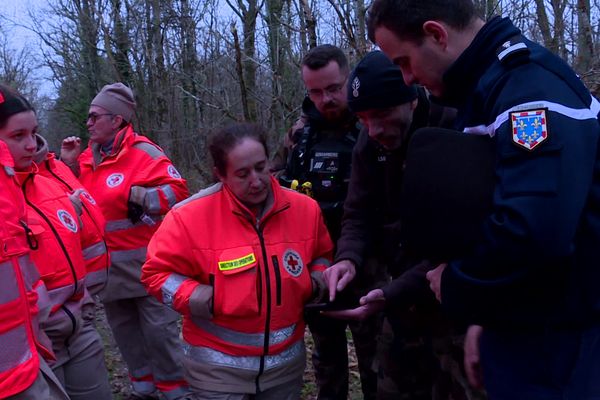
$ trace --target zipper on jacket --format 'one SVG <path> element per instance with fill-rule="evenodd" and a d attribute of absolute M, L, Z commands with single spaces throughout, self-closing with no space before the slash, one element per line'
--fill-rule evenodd
<path fill-rule="evenodd" d="M 108 246 L 104 234 L 104 229 L 99 227 L 96 221 L 92 216 L 91 212 L 87 208 L 85 203 L 83 201 L 81 204 L 83 209 L 84 209 L 99 232 L 102 232 L 101 238 L 108 253 Z M 58 176 L 50 166 L 49 160 L 45 160 L 46 168 L 56 179 L 64 184 L 69 190 L 69 191 L 73 192 L 74 190 L 68 183 Z M 108 275 L 108 268 L 110 267 L 110 263 L 107 262 L 106 268 L 107 270 L 107 277 Z M 109 260 L 109 257 L 106 257 L 107 261 Z"/>
<path fill-rule="evenodd" d="M 214 306 L 215 302 L 214 300 L 216 297 L 215 277 L 215 274 L 210 273 L 209 276 L 209 284 L 213 289 L 213 300 L 210 305 L 210 312 L 213 316 L 214 314 Z"/>
<path fill-rule="evenodd" d="M 48 160 L 45 160 L 46 169 L 59 181 L 65 185 L 69 190 L 69 191 L 73 192 L 73 188 L 65 181 L 61 178 L 51 169 L 50 164 Z"/>
<path fill-rule="evenodd" d="M 257 288 L 256 286 L 257 293 L 258 313 L 260 316 L 262 313 L 262 274 L 259 267 L 257 271 Z"/>
<path fill-rule="evenodd" d="M 20 220 L 19 222 L 23 228 L 24 228 L 28 245 L 31 250 L 36 250 L 39 248 L 39 244 L 33 233 L 33 232 L 29 227 L 24 221 Z"/>
<path fill-rule="evenodd" d="M 52 231 L 58 242 L 66 258 L 73 276 L 74 284 L 74 290 L 73 294 L 76 294 L 78 289 L 78 281 L 75 269 L 73 263 L 61 238 L 56 229 L 51 222 L 43 212 L 29 201 L 26 191 L 26 185 L 31 176 L 29 176 L 23 184 L 22 189 L 26 203 L 46 222 Z"/>
<path fill-rule="evenodd" d="M 256 231 L 258 235 L 261 247 L 264 263 L 265 284 L 266 292 L 266 310 L 264 336 L 263 352 L 262 356 L 261 354 L 259 371 L 255 381 L 257 394 L 260 392 L 259 377 L 264 373 L 265 361 L 265 357 L 268 353 L 269 348 L 271 308 L 271 291 L 268 259 L 263 234 L 256 224 Z"/>
<path fill-rule="evenodd" d="M 277 255 L 273 255 L 272 258 L 272 262 L 275 275 L 276 283 L 276 305 L 279 306 L 281 305 L 281 295 L 282 285 L 280 267 L 278 260 Z"/>
<path fill-rule="evenodd" d="M 76 331 L 77 325 L 75 316 L 72 313 L 64 304 L 61 307 L 71 321 L 72 325 L 72 329 L 71 334 L 66 337 L 64 342 L 66 348 L 67 346 L 68 348 L 70 339 L 73 337 Z"/>

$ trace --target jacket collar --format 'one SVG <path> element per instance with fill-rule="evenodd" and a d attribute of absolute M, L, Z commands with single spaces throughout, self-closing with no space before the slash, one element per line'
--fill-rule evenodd
<path fill-rule="evenodd" d="M 33 179 L 35 175 L 39 172 L 39 170 L 38 166 L 34 163 L 33 162 L 29 170 L 25 171 L 15 171 L 15 180 L 19 186 L 23 186 L 26 180 L 30 177 Z"/>
<path fill-rule="evenodd" d="M 131 123 L 130 123 L 118 132 L 113 140 L 112 145 L 108 153 L 103 152 L 102 149 L 103 145 L 96 143 L 91 143 L 90 147 L 92 155 L 93 164 L 94 170 L 104 159 L 118 156 L 122 149 L 126 147 L 134 141 L 136 135 L 134 131 Z"/>
<path fill-rule="evenodd" d="M 494 17 L 484 25 L 467 48 L 448 69 L 443 76 L 443 80 L 446 88 L 444 96 L 439 99 L 443 104 L 459 107 L 467 102 L 481 77 L 497 59 L 496 50 L 499 45 L 514 36 L 520 34 L 520 30 L 514 26 L 509 18 Z"/>
<path fill-rule="evenodd" d="M 33 157 L 34 163 L 39 164 L 46 160 L 47 156 L 49 153 L 49 147 L 47 142 L 45 138 L 38 134 L 36 134 L 36 138 L 37 146 L 36 151 Z"/>
<path fill-rule="evenodd" d="M 256 215 L 238 199 L 230 190 L 227 185 L 223 185 L 223 192 L 233 213 L 240 215 L 249 220 L 255 226 L 260 225 L 272 215 L 281 211 L 289 207 L 289 201 L 283 197 L 283 190 L 275 178 L 271 176 L 270 179 L 271 188 L 267 197 L 265 205 L 260 215 Z"/>

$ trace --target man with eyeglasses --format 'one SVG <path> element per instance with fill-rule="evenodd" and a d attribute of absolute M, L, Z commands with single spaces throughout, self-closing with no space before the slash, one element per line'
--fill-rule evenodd
<path fill-rule="evenodd" d="M 135 132 L 131 123 L 136 105 L 132 90 L 120 82 L 103 87 L 91 103 L 86 123 L 90 136 L 89 146 L 82 154 L 80 146 L 81 139 L 76 137 L 65 138 L 61 150 L 61 158 L 74 172 L 99 205 L 106 219 L 106 240 L 111 260 L 107 285 L 100 295 L 115 339 L 128 367 L 133 389 L 131 399 L 158 399 L 158 390 L 167 399 L 172 400 L 185 397 L 188 391 L 181 366 L 182 350 L 177 327 L 178 314 L 149 295 L 140 282 L 141 267 L 145 260 L 148 242 L 161 223 L 163 217 L 174 204 L 186 198 L 189 194 L 186 183 L 162 150 L 147 138 Z"/>
<path fill-rule="evenodd" d="M 334 242 L 339 238 L 343 208 L 349 182 L 352 153 L 360 128 L 357 117 L 348 110 L 346 85 L 350 70 L 346 56 L 340 48 L 332 45 L 321 45 L 312 49 L 302 58 L 301 75 L 307 94 L 303 102 L 301 117 L 289 131 L 284 139 L 284 144 L 272 161 L 272 170 L 277 174 L 282 186 L 295 188 L 310 194 L 319 202 L 326 224 Z M 364 322 L 348 322 L 321 316 L 317 311 L 306 312 L 306 319 L 315 343 L 312 359 L 319 391 L 318 400 L 343 400 L 347 399 L 349 376 L 347 350 L 346 327 L 350 326 L 357 355 L 364 399 L 375 399 L 377 378 L 372 366 L 376 349 L 376 337 L 380 323 L 378 315 Z M 359 288 L 353 287 L 349 297 L 357 300 L 371 286 L 365 278 Z"/>

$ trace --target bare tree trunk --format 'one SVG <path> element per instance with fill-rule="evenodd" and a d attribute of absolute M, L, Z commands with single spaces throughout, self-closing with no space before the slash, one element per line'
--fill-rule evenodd
<path fill-rule="evenodd" d="M 565 60 L 567 60 L 567 50 L 565 42 L 566 29 L 565 18 L 564 13 L 566 5 L 566 0 L 551 0 L 552 7 L 554 16 L 554 36 L 553 38 L 556 45 L 556 50 L 554 50 L 556 54 Z"/>
<path fill-rule="evenodd" d="M 577 0 L 577 15 L 578 23 L 577 46 L 577 54 L 574 67 L 579 73 L 584 73 L 590 70 L 593 66 L 594 54 L 594 46 L 592 30 L 590 19 L 590 0 Z"/>
<path fill-rule="evenodd" d="M 240 90 L 242 107 L 245 121 L 250 121 L 251 119 L 248 102 L 248 98 L 246 85 L 244 75 L 242 63 L 242 56 L 237 29 L 233 22 L 231 25 L 231 32 L 234 40 L 234 44 L 236 65 L 236 69 L 238 77 Z"/>
<path fill-rule="evenodd" d="M 545 7 L 544 0 L 534 0 L 536 5 L 536 12 L 538 19 L 538 25 L 540 29 L 542 36 L 544 46 L 556 54 L 558 54 L 558 45 L 555 39 L 551 33 L 551 29 L 548 17 L 546 11 Z"/>
<path fill-rule="evenodd" d="M 100 87 L 100 62 L 97 51 L 98 27 L 94 18 L 95 14 L 95 2 L 88 0 L 78 0 L 75 2 L 78 12 L 79 26 L 82 49 L 82 60 L 85 67 L 84 76 L 88 83 L 88 88 L 90 93 L 96 92 Z"/>
<path fill-rule="evenodd" d="M 255 120 L 257 114 L 256 103 L 252 94 L 256 93 L 256 64 L 255 60 L 256 46 L 256 38 L 255 34 L 257 18 L 259 11 L 258 0 L 247 0 L 247 4 L 242 0 L 237 0 L 237 8 L 230 0 L 226 0 L 231 9 L 238 15 L 243 25 L 243 57 L 242 61 L 244 69 L 245 83 L 247 93 L 251 94 L 247 100 L 248 104 L 249 120 Z"/>
<path fill-rule="evenodd" d="M 308 0 L 299 0 L 303 18 L 301 18 L 305 25 L 305 35 L 302 36 L 307 38 L 308 48 L 309 50 L 317 46 L 316 20 L 310 7 Z"/>
<path fill-rule="evenodd" d="M 124 23 L 121 14 L 122 0 L 112 0 L 112 19 L 114 22 L 114 45 L 115 49 L 113 53 L 108 45 L 106 51 L 114 60 L 114 69 L 119 81 L 127 82 L 131 82 L 132 78 L 132 69 L 129 60 L 129 52 L 131 47 L 130 42 L 128 28 L 128 24 Z M 127 0 L 125 0 L 126 9 L 128 9 Z"/>

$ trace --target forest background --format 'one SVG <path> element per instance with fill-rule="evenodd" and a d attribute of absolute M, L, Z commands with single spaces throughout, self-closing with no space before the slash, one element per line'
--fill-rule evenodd
<path fill-rule="evenodd" d="M 353 64 L 374 47 L 365 36 L 365 16 L 370 0 L 47 0 L 29 8 L 26 22 L 0 13 L 0 81 L 15 87 L 33 101 L 38 111 L 42 134 L 48 139 L 53 150 L 58 150 L 62 139 L 70 135 L 87 136 L 85 121 L 90 101 L 104 84 L 120 80 L 134 89 L 138 103 L 134 124 L 137 131 L 150 137 L 162 146 L 195 190 L 211 182 L 212 176 L 206 149 L 206 137 L 211 130 L 229 122 L 247 120 L 256 121 L 268 128 L 270 145 L 274 148 L 286 130 L 299 115 L 301 102 L 305 94 L 299 72 L 299 64 L 303 54 L 318 44 L 331 43 L 343 48 Z M 475 0 L 482 16 L 502 15 L 510 17 L 525 34 L 557 54 L 573 67 L 596 96 L 600 93 L 600 0 Z M 20 47 L 14 33 L 16 27 L 27 30 L 35 39 Z M 41 78 L 39 71 L 46 71 Z"/>

